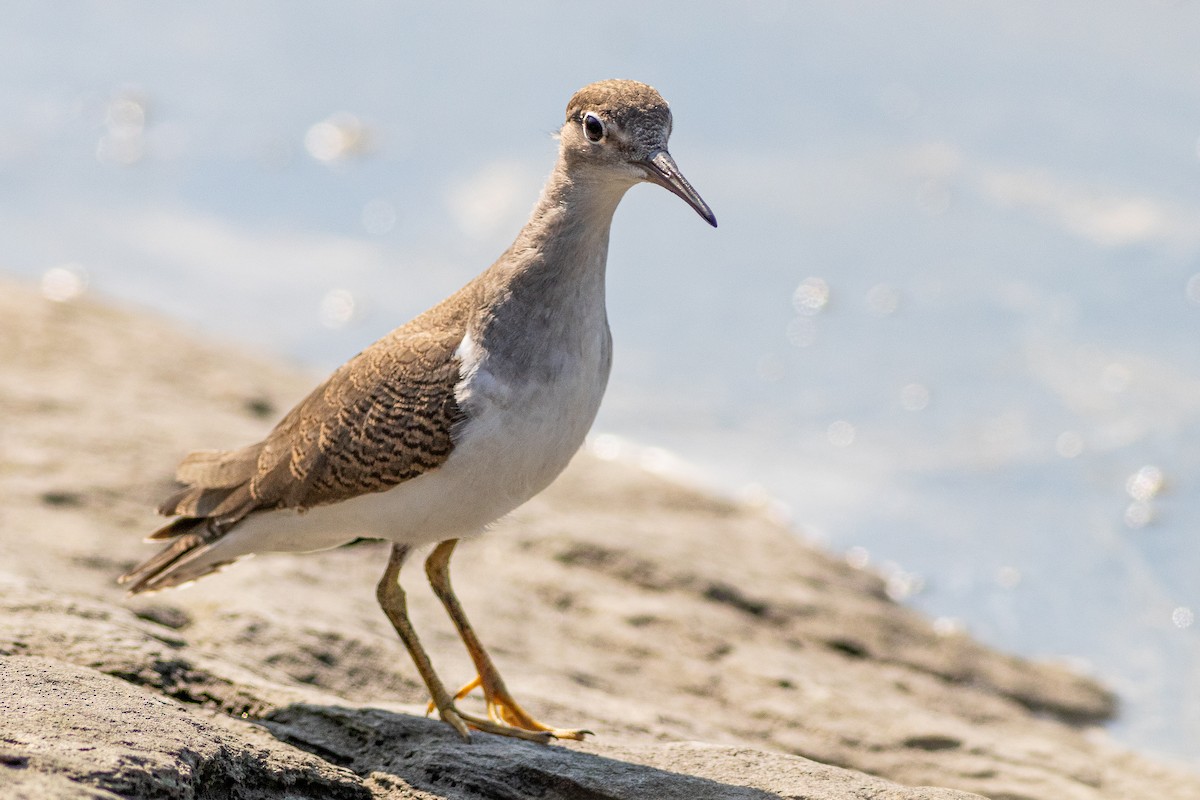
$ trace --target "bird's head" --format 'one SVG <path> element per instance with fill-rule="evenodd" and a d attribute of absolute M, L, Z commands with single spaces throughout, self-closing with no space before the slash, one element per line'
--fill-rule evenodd
<path fill-rule="evenodd" d="M 642 181 L 656 183 L 682 198 L 705 220 L 716 228 L 716 218 L 711 210 L 680 172 L 667 147 L 672 127 L 672 117 L 668 104 L 656 90 L 645 84 L 630 80 L 607 80 L 588 85 L 576 92 L 568 104 L 565 123 L 560 134 L 563 154 L 571 170 L 602 174 L 610 179 L 626 180 L 628 185 Z"/>

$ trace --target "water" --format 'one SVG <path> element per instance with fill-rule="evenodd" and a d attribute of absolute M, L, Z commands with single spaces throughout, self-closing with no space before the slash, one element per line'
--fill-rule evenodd
<path fill-rule="evenodd" d="M 1200 199 L 1200 60 L 1197 3 L 957 3 L 926 0 L 887 7 L 848 3 L 695 3 L 676 13 L 635 4 L 411 9 L 383 3 L 211 3 L 196 8 L 133 2 L 101 4 L 8 3 L 0 31 L 0 270 L 46 281 L 47 292 L 66 297 L 81 288 L 165 312 L 197 328 L 327 369 L 469 279 L 505 247 L 530 208 L 554 154 L 553 133 L 571 91 L 599 77 L 636 77 L 660 87 L 676 111 L 675 157 L 722 222 L 713 232 L 676 198 L 651 186 L 633 189 L 616 216 L 610 260 L 610 307 L 618 358 L 598 430 L 677 454 L 707 481 L 748 497 L 777 497 L 800 532 L 888 573 L 894 596 L 1007 651 L 1067 660 L 1109 682 L 1124 700 L 1113 734 L 1131 745 L 1200 765 L 1200 543 Z"/>

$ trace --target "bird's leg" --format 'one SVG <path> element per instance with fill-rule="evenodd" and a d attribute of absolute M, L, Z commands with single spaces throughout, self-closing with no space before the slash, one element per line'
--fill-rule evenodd
<path fill-rule="evenodd" d="M 377 587 L 377 598 L 381 607 L 405 645 L 429 692 L 442 720 L 451 725 L 464 740 L 470 741 L 470 727 L 489 732 L 542 742 L 547 741 L 551 735 L 547 733 L 517 729 L 458 711 L 443 684 L 436 674 L 428 655 L 421 644 L 408 616 L 405 595 L 398 580 L 401 567 L 409 551 L 408 545 L 393 545 L 387 567 Z"/>
<path fill-rule="evenodd" d="M 449 561 L 458 539 L 441 542 L 426 560 L 426 571 L 432 588 L 447 610 L 477 670 L 477 677 L 458 692 L 455 699 L 463 698 L 478 686 L 483 689 L 489 719 L 514 731 L 538 732 L 549 738 L 582 740 L 591 731 L 554 728 L 541 723 L 528 714 L 513 698 L 507 689 L 498 671 L 474 631 L 450 583 Z"/>
<path fill-rule="evenodd" d="M 444 686 L 434 670 L 432 664 L 408 618 L 406 596 L 399 583 L 399 573 L 409 551 L 409 546 L 396 544 L 392 549 L 387 567 L 377 587 L 377 598 L 381 607 L 402 640 L 428 689 L 442 719 L 451 725 L 466 740 L 471 739 L 468 726 L 457 712 Z"/>

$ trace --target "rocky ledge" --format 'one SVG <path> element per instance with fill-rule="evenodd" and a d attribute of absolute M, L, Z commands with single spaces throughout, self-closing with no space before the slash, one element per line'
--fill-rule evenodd
<path fill-rule="evenodd" d="M 424 713 L 425 691 L 373 598 L 387 548 L 372 541 L 308 556 L 259 556 L 184 590 L 125 601 L 113 578 L 152 550 L 139 539 L 157 523 L 151 511 L 181 455 L 191 448 L 233 446 L 260 436 L 314 379 L 234 350 L 199 342 L 160 319 L 88 302 L 50 303 L 22 284 L 0 281 L 0 790 L 2 798 L 220 797 L 439 798 L 956 798 L 974 793 L 997 799 L 1200 798 L 1200 776 L 1124 751 L 1096 727 L 1115 713 L 1114 698 L 1098 684 L 1063 668 L 998 654 L 960 634 L 940 634 L 921 616 L 889 600 L 880 577 L 814 549 L 762 513 L 621 464 L 582 455 L 551 489 L 455 555 L 455 586 L 517 697 L 548 722 L 597 731 L 589 742 L 541 746 L 477 734 L 469 745 Z M 415 621 L 446 681 L 471 678 L 471 665 L 417 568 L 403 574 Z"/>

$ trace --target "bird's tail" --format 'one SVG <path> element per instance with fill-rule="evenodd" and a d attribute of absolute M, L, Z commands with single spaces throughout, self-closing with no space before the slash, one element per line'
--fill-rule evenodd
<path fill-rule="evenodd" d="M 169 540 L 167 547 L 118 578 L 119 583 L 127 586 L 130 595 L 182 585 L 211 573 L 235 560 L 216 551 L 215 545 L 239 522 L 254 509 L 256 504 L 248 485 L 261 444 L 234 451 L 197 451 L 186 457 L 177 470 L 177 479 L 186 485 L 159 505 L 159 513 L 179 517 L 148 536 L 149 541 Z"/>
<path fill-rule="evenodd" d="M 185 584 L 218 570 L 233 560 L 215 560 L 211 551 L 215 542 L 221 538 L 222 533 L 213 530 L 206 518 L 184 518 L 176 519 L 153 534 L 150 539 L 172 539 L 167 547 L 118 578 L 118 583 L 126 586 L 129 595 L 155 591 Z"/>

